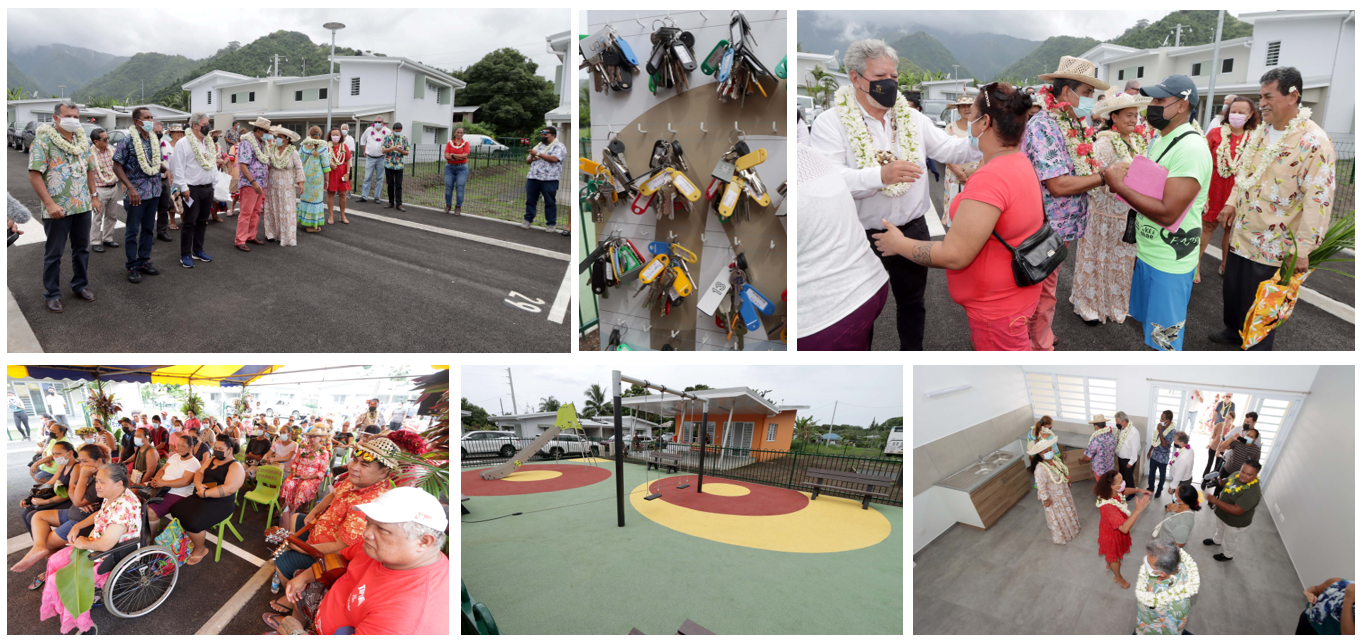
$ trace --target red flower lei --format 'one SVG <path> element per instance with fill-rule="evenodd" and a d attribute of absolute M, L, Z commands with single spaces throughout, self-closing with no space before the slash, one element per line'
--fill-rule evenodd
<path fill-rule="evenodd" d="M 1058 122 L 1066 139 L 1067 148 L 1076 169 L 1076 176 L 1085 176 L 1091 174 L 1102 165 L 1093 155 L 1093 143 L 1094 131 L 1092 127 L 1085 127 L 1081 131 L 1081 124 L 1064 110 L 1071 106 L 1068 102 L 1055 100 L 1050 87 L 1043 87 L 1037 91 L 1043 98 L 1046 108 L 1051 116 Z"/>

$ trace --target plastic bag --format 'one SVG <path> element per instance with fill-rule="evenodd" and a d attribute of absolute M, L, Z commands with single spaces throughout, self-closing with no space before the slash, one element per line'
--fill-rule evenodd
<path fill-rule="evenodd" d="M 184 530 L 177 517 L 173 519 L 155 539 L 155 543 L 165 547 L 171 551 L 175 558 L 177 566 L 183 565 L 191 553 L 192 543 L 188 535 Z M 169 566 L 162 560 L 162 566 L 166 568 L 157 570 L 159 576 L 169 572 Z"/>
<path fill-rule="evenodd" d="M 1272 331 L 1289 318 L 1297 301 L 1299 291 L 1303 282 L 1314 270 L 1309 270 L 1291 277 L 1288 285 L 1279 285 L 1281 273 L 1277 271 L 1271 279 L 1261 282 L 1258 288 L 1254 306 L 1248 311 L 1241 334 L 1243 351 L 1259 343 Z"/>
<path fill-rule="evenodd" d="M 216 171 L 214 181 L 214 200 L 225 203 L 231 200 L 230 185 L 231 178 L 227 173 L 220 171 Z"/>

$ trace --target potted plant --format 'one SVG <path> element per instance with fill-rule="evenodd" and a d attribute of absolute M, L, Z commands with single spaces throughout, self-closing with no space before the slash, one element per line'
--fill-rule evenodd
<path fill-rule="evenodd" d="M 88 408 L 99 417 L 106 428 L 110 426 L 111 419 L 122 410 L 122 406 L 116 401 L 111 393 L 106 393 L 102 380 L 96 379 L 93 383 L 87 385 L 89 391 L 86 403 Z"/>

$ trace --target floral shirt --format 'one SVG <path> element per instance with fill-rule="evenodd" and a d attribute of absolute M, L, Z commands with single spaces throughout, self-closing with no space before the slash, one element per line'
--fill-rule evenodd
<path fill-rule="evenodd" d="M 336 483 L 332 493 L 332 500 L 326 511 L 317 520 L 310 534 L 307 542 L 313 545 L 334 542 L 339 540 L 349 546 L 359 541 L 366 523 L 364 514 L 353 507 L 372 502 L 392 487 L 384 480 L 359 490 L 352 487 L 348 479 Z"/>
<path fill-rule="evenodd" d="M 537 158 L 531 163 L 527 178 L 543 181 L 559 181 L 561 177 L 561 170 L 562 162 L 567 154 L 566 147 L 557 139 L 549 145 L 539 144 L 534 148 L 542 153 L 559 159 L 560 163 L 553 163 Z"/>
<path fill-rule="evenodd" d="M 1340 624 L 1342 614 L 1345 588 L 1353 581 L 1342 579 L 1329 586 L 1314 604 L 1310 605 L 1306 610 L 1309 621 L 1318 634 L 1327 635 L 1341 635 Z M 1356 611 L 1352 608 L 1352 614 Z"/>
<path fill-rule="evenodd" d="M 120 141 L 117 145 L 112 160 L 123 167 L 125 175 L 136 190 L 141 200 L 156 199 L 160 197 L 162 189 L 162 182 L 158 172 L 150 175 L 144 173 L 136 156 L 136 150 L 133 145 L 133 138 L 129 136 Z M 141 142 L 146 161 L 150 165 L 160 165 L 158 151 L 152 148 L 149 138 L 142 138 Z"/>
<path fill-rule="evenodd" d="M 104 501 L 99 512 L 96 516 L 93 529 L 89 536 L 90 540 L 98 540 L 110 526 L 123 525 L 126 529 L 124 535 L 120 537 L 118 542 L 122 543 L 139 537 L 142 517 L 139 499 L 131 489 L 125 489 L 124 493 L 116 499 Z"/>
<path fill-rule="evenodd" d="M 108 187 L 117 184 L 117 178 L 113 171 L 113 157 L 116 146 L 106 145 L 106 149 L 102 152 L 97 147 L 92 145 L 91 149 L 91 153 L 94 159 L 96 171 L 96 184 L 100 187 Z"/>
<path fill-rule="evenodd" d="M 407 137 L 398 133 L 391 133 L 383 137 L 383 148 L 396 147 L 401 148 L 398 150 L 384 153 L 384 162 L 385 168 L 389 169 L 400 170 L 404 168 L 404 158 L 406 154 L 410 152 L 410 143 Z"/>
<path fill-rule="evenodd" d="M 250 142 L 244 139 L 237 145 L 237 153 L 238 163 L 246 166 L 251 175 L 262 188 L 266 187 L 268 178 L 268 163 L 265 157 L 268 151 L 264 142 L 256 141 L 262 151 L 259 158 Z M 242 185 L 249 185 L 251 181 L 243 181 Z M 247 136 L 255 137 L 253 133 Z"/>
<path fill-rule="evenodd" d="M 1227 204 L 1236 208 L 1230 247 L 1232 252 L 1257 263 L 1275 265 L 1282 261 L 1283 255 L 1293 250 L 1288 231 L 1297 237 L 1299 254 L 1305 255 L 1321 244 L 1331 216 L 1335 188 L 1336 156 L 1332 142 L 1319 125 L 1309 119 L 1303 132 L 1284 132 L 1279 159 L 1270 162 L 1259 184 L 1244 191 L 1234 188 Z M 1243 157 L 1241 166 L 1247 174 L 1253 173 L 1269 146 L 1267 137 L 1252 157 Z M 1272 177 L 1273 187 L 1267 186 Z"/>
<path fill-rule="evenodd" d="M 1162 606 L 1153 607 L 1138 600 L 1138 619 L 1135 633 L 1143 635 L 1180 635 L 1185 628 L 1190 610 L 1192 597 L 1188 596 Z M 1154 593 L 1161 592 L 1172 586 L 1188 582 L 1190 573 L 1189 567 L 1193 561 L 1182 561 L 1178 573 L 1163 581 L 1151 574 L 1146 587 L 1142 590 Z"/>
<path fill-rule="evenodd" d="M 1160 440 L 1160 435 L 1155 435 L 1152 440 L 1153 444 L 1150 459 L 1157 463 L 1167 463 L 1171 446 L 1162 446 Z M 1164 438 L 1173 446 L 1173 439 L 1175 432 L 1175 424 L 1172 422 L 1165 430 Z M 1162 431 L 1158 424 L 1154 430 Z"/>
<path fill-rule="evenodd" d="M 1083 236 L 1086 232 L 1089 199 L 1087 193 L 1060 197 L 1053 196 L 1044 184 L 1046 180 L 1060 176 L 1074 175 L 1075 168 L 1059 123 L 1044 109 L 1028 121 L 1022 141 L 1022 150 L 1033 165 L 1039 180 L 1043 182 L 1043 204 L 1047 219 L 1054 231 L 1065 241 L 1073 241 Z"/>
<path fill-rule="evenodd" d="M 90 193 L 88 172 L 97 172 L 97 167 L 88 147 L 75 154 L 71 154 L 48 140 L 47 136 L 35 137 L 32 144 L 28 170 L 40 171 L 51 199 L 69 215 L 92 211 L 92 197 Z M 44 207 L 40 212 L 43 219 L 49 218 Z M 74 142 L 81 140 L 73 137 Z"/>
<path fill-rule="evenodd" d="M 1091 458 L 1092 469 L 1096 478 L 1115 468 L 1114 461 L 1117 442 L 1115 433 L 1111 430 L 1096 437 L 1091 437 L 1084 454 Z"/>

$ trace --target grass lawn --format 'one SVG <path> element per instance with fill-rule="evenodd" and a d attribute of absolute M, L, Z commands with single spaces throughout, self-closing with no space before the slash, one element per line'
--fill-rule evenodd
<path fill-rule="evenodd" d="M 809 454 L 829 455 L 886 459 L 895 457 L 886 455 L 882 449 L 857 447 L 830 446 L 819 444 L 821 445 L 814 445 L 806 446 L 803 452 Z"/>

